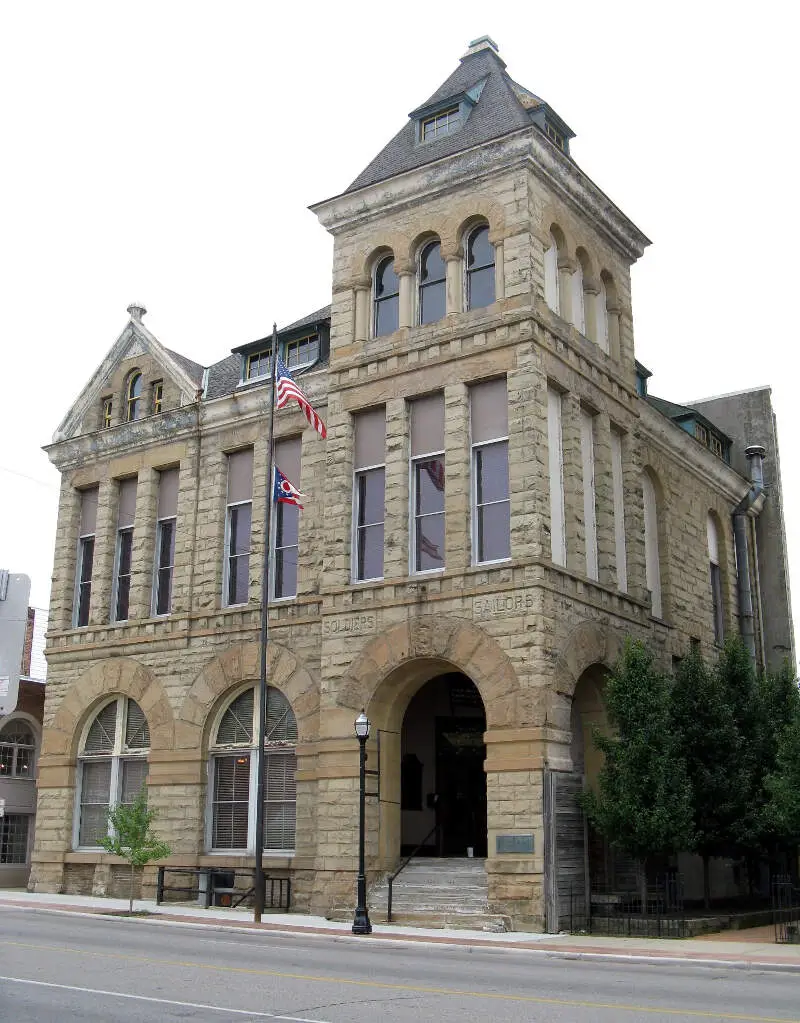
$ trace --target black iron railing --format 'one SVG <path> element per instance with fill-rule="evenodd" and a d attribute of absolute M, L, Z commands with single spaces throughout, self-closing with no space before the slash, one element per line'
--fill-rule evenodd
<path fill-rule="evenodd" d="M 414 849 L 409 855 L 405 857 L 397 869 L 388 878 L 387 911 L 387 922 L 392 922 L 393 894 L 393 883 L 398 876 L 418 853 L 427 846 L 428 841 L 433 835 L 438 834 L 440 825 L 437 823 L 431 829 L 425 837 Z"/>
<path fill-rule="evenodd" d="M 771 904 L 776 943 L 800 944 L 800 887 L 794 884 L 791 877 L 787 875 L 779 875 L 774 877 L 771 886 Z"/>
<path fill-rule="evenodd" d="M 184 896 L 186 900 L 198 900 L 203 896 L 205 908 L 218 905 L 235 908 L 254 896 L 255 888 L 255 871 L 251 869 L 231 869 L 215 867 L 168 867 L 160 866 L 158 870 L 156 894 L 156 904 L 162 904 L 166 893 Z M 289 911 L 291 899 L 291 879 L 267 876 L 265 878 L 265 907 Z M 236 877 L 245 877 L 250 884 L 240 888 L 236 883 Z M 174 883 L 167 883 L 174 878 Z"/>
<path fill-rule="evenodd" d="M 585 886 L 570 887 L 569 904 L 569 930 L 573 933 L 584 933 L 614 936 L 632 936 L 662 938 L 682 938 L 687 936 L 688 930 L 684 904 L 682 876 L 670 873 L 657 878 L 642 889 L 620 889 L 604 885 L 592 885 L 587 898 Z"/>

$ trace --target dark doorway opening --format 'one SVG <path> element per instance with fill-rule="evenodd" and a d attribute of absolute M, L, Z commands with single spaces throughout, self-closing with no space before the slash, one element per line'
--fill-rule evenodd
<path fill-rule="evenodd" d="M 401 854 L 407 855 L 423 842 L 422 855 L 484 857 L 487 853 L 487 819 L 484 733 L 486 729 L 485 710 L 479 692 L 470 679 L 461 673 L 449 673 L 432 679 L 412 698 L 404 718 L 401 748 Z"/>

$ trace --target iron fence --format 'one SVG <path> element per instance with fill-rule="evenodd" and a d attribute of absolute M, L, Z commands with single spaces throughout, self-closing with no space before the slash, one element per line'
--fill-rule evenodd
<path fill-rule="evenodd" d="M 630 936 L 660 938 L 682 938 L 688 935 L 688 927 L 684 908 L 683 879 L 679 874 L 672 873 L 657 877 L 653 883 L 648 883 L 644 890 L 621 889 L 599 884 L 592 885 L 587 899 L 585 886 L 571 888 L 569 929 L 573 933 L 585 933 L 612 936 Z"/>
<path fill-rule="evenodd" d="M 158 870 L 156 892 L 156 904 L 171 900 L 164 895 L 176 895 L 185 901 L 202 900 L 206 908 L 217 906 L 234 908 L 252 901 L 255 882 L 255 873 L 253 869 L 236 869 L 203 867 L 189 868 L 159 866 Z M 291 898 L 291 878 L 265 875 L 265 908 L 290 910 Z M 237 884 L 237 878 L 245 879 L 243 885 Z M 169 883 L 172 877 L 176 880 Z"/>
<path fill-rule="evenodd" d="M 794 884 L 791 877 L 787 875 L 779 875 L 773 879 L 771 886 L 771 904 L 776 943 L 800 944 L 800 887 Z"/>

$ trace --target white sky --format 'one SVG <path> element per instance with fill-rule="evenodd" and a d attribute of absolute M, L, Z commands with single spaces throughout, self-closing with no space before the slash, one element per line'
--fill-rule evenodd
<path fill-rule="evenodd" d="M 653 371 L 652 392 L 678 401 L 770 383 L 778 419 L 795 607 L 800 613 L 800 456 L 800 394 L 795 379 L 797 260 L 796 42 L 800 18 L 791 2 L 641 2 L 500 3 L 304 4 L 139 0 L 135 2 L 27 2 L 4 4 L 0 16 L 0 127 L 2 131 L 0 247 L 0 566 L 32 576 L 32 603 L 46 607 L 55 535 L 58 475 L 41 449 L 127 321 L 126 307 L 133 299 L 148 306 L 147 325 L 165 345 L 205 364 L 329 301 L 332 242 L 306 206 L 341 192 L 455 67 L 470 40 L 487 32 L 495 39 L 512 77 L 548 101 L 577 134 L 571 152 L 580 165 L 654 242 L 634 271 L 636 356 Z"/>

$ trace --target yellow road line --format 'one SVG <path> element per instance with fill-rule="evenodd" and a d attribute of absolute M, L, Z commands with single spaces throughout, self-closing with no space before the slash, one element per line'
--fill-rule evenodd
<path fill-rule="evenodd" d="M 390 983 L 335 976 L 326 976 L 178 960 L 166 960 L 137 955 L 109 952 L 96 952 L 65 946 L 53 946 L 0 940 L 0 945 L 25 949 L 79 955 L 91 958 L 114 959 L 172 968 L 185 968 L 296 980 L 317 983 L 336 984 L 409 993 L 471 998 L 534 1004 L 671 1015 L 703 1019 L 730 1020 L 746 1023 L 800 1023 L 800 1020 L 784 1017 L 758 1016 L 717 1011 L 601 1002 L 573 999 L 548 998 L 540 996 L 511 994 L 499 992 L 477 991 Z"/>

